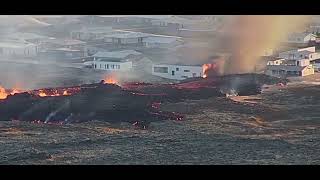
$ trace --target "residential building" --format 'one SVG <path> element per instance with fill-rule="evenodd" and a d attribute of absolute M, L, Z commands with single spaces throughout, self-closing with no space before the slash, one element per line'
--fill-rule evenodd
<path fill-rule="evenodd" d="M 180 80 L 181 80 L 194 77 L 203 77 L 203 66 L 201 65 L 189 65 L 169 64 L 155 64 L 153 65 L 152 66 L 152 75 L 153 75 L 169 79 Z"/>
<path fill-rule="evenodd" d="M 132 61 L 134 61 L 137 57 L 141 57 L 142 54 L 136 51 L 132 50 L 125 50 L 121 51 L 115 51 L 103 52 L 99 52 L 93 55 L 94 58 L 93 63 L 93 68 L 95 69 L 111 71 L 128 71 L 132 69 L 133 65 Z"/>

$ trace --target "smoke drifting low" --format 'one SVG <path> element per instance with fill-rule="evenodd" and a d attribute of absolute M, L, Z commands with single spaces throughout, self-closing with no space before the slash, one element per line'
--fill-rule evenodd
<path fill-rule="evenodd" d="M 287 37 L 290 32 L 303 32 L 304 29 L 310 17 L 304 16 L 269 16 L 233 16 L 228 19 L 227 22 L 221 31 L 225 35 L 221 38 L 220 45 L 230 49 L 231 57 L 227 59 L 224 65 L 223 70 L 225 74 L 236 73 L 246 73 L 254 71 L 257 61 L 264 51 L 270 49 L 276 49 Z"/>

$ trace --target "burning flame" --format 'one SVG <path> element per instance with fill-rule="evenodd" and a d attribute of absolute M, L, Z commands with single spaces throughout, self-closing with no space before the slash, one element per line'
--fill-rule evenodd
<path fill-rule="evenodd" d="M 104 83 L 107 84 L 117 84 L 118 83 L 116 79 L 115 78 L 111 76 L 106 76 L 108 77 L 104 78 Z"/>
<path fill-rule="evenodd" d="M 204 64 L 203 67 L 203 78 L 207 78 L 208 76 L 208 71 L 216 68 L 216 64 Z"/>

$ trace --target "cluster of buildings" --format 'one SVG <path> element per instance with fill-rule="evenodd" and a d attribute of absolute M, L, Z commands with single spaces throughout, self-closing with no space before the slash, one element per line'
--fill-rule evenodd
<path fill-rule="evenodd" d="M 300 48 L 292 50 L 279 53 L 278 57 L 275 57 L 268 61 L 267 64 L 265 72 L 268 75 L 281 77 L 300 76 L 304 76 L 311 75 L 315 73 L 316 70 L 317 72 L 319 67 L 320 54 L 316 52 L 316 48 L 314 46 L 312 47 Z"/>

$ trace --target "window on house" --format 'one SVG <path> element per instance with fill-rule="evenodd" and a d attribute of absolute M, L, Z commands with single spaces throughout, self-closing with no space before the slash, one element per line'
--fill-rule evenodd
<path fill-rule="evenodd" d="M 106 63 L 105 65 L 105 70 L 106 68 Z"/>
<path fill-rule="evenodd" d="M 111 65 L 111 69 L 114 69 L 114 65 Z"/>
<path fill-rule="evenodd" d="M 100 68 L 101 70 L 102 66 L 100 63 Z"/>
<path fill-rule="evenodd" d="M 107 64 L 107 69 L 109 69 L 109 64 Z"/>
<path fill-rule="evenodd" d="M 95 70 L 97 67 L 97 65 L 95 63 L 94 66 Z"/>
<path fill-rule="evenodd" d="M 172 71 L 171 75 L 172 74 L 173 77 L 175 75 L 175 71 Z"/>
<path fill-rule="evenodd" d="M 196 77 L 196 73 L 192 73 L 192 76 L 195 77 Z"/>
<path fill-rule="evenodd" d="M 272 70 L 272 74 L 276 74 L 276 70 Z"/>
<path fill-rule="evenodd" d="M 159 73 L 168 73 L 168 67 L 154 67 L 154 72 Z"/>
<path fill-rule="evenodd" d="M 179 68 L 176 68 L 176 71 L 179 71 Z"/>
<path fill-rule="evenodd" d="M 184 70 L 184 72 L 190 72 L 190 70 Z"/>

